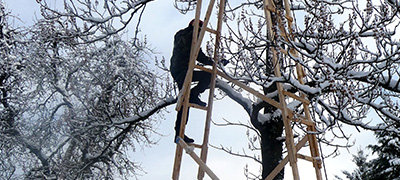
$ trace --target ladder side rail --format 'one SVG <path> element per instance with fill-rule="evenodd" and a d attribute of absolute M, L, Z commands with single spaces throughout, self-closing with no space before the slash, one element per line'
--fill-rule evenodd
<path fill-rule="evenodd" d="M 280 163 L 279 165 L 275 167 L 275 169 L 263 180 L 273 180 L 289 161 L 289 159 L 288 154 Z M 303 137 L 301 141 L 296 144 L 296 152 L 297 152 L 305 145 L 308 140 L 308 138 L 307 137 Z"/>
<path fill-rule="evenodd" d="M 195 62 L 197 55 L 195 51 L 196 50 L 195 45 L 197 44 L 198 38 L 199 21 L 200 17 L 202 0 L 198 0 L 197 3 L 198 3 L 196 7 L 195 18 L 194 30 L 192 38 L 191 50 L 190 54 L 189 65 L 184 84 L 182 90 L 183 90 L 183 94 L 181 95 L 185 98 L 180 98 L 183 103 L 182 115 L 181 124 L 178 136 L 183 138 L 184 137 L 184 133 L 187 117 L 188 107 L 189 105 L 190 87 L 192 79 Z M 173 180 L 178 180 L 179 178 L 180 170 L 182 159 L 182 154 L 183 150 L 177 143 L 176 149 L 174 165 L 172 177 Z M 181 101 L 176 103 L 181 104 Z"/>
<path fill-rule="evenodd" d="M 199 34 L 199 23 L 201 10 L 202 0 L 198 0 L 197 3 L 194 22 L 194 27 L 192 37 L 191 49 L 190 54 L 188 66 L 188 70 L 186 74 L 184 83 L 182 89 L 180 93 L 181 96 L 185 97 L 185 95 L 190 93 L 190 86 L 192 81 L 193 71 L 195 64 L 195 62 L 199 52 L 202 39 L 198 34 Z M 179 102 L 178 100 L 176 110 L 179 111 L 181 107 L 181 103 L 182 105 L 185 98 L 180 98 L 180 97 L 177 99 L 181 101 Z M 204 36 L 204 31 L 203 34 Z"/>
<path fill-rule="evenodd" d="M 201 43 L 203 39 L 205 32 L 207 28 L 202 28 L 199 35 L 199 21 L 200 17 L 202 0 L 198 0 L 197 3 L 195 17 L 191 48 L 188 71 L 186 75 L 184 84 L 182 89 L 183 91 L 181 95 L 185 98 L 178 98 L 183 102 L 178 102 L 178 105 L 182 103 L 183 108 L 180 131 L 179 132 L 179 137 L 183 138 L 184 134 L 185 126 L 187 118 L 187 114 L 189 105 L 190 93 L 190 87 L 193 75 L 194 68 L 196 59 L 200 50 Z M 175 157 L 174 167 L 172 179 L 177 180 L 179 179 L 179 175 L 182 158 L 182 148 L 177 145 Z M 215 0 L 211 0 L 208 7 L 204 21 L 204 24 L 208 24 L 212 10 Z M 182 107 L 178 107 L 176 109 L 178 110 Z"/>
<path fill-rule="evenodd" d="M 288 0 L 284 0 L 285 10 L 285 17 L 287 18 L 287 22 L 289 31 L 289 39 L 293 41 L 294 40 L 293 25 L 293 17 L 291 17 L 291 12 L 290 5 Z M 308 134 L 308 140 L 310 144 L 310 149 L 312 158 L 319 158 L 320 156 L 317 141 L 316 135 L 314 134 Z M 296 70 L 298 78 L 300 84 L 305 84 L 304 82 L 305 72 L 303 67 L 298 63 L 296 63 Z M 316 175 L 317 180 L 322 180 L 321 165 L 321 161 L 319 160 L 313 160 L 313 165 L 315 169 Z M 309 102 L 308 104 L 303 102 L 303 107 L 306 118 L 309 122 L 313 122 L 311 116 L 309 106 Z M 307 125 L 307 131 L 316 132 L 315 125 L 314 123 L 314 126 Z M 295 49 L 291 48 L 289 52 L 293 52 L 295 56 L 299 56 L 297 51 Z M 302 98 L 306 98 L 306 96 L 304 93 L 300 93 Z"/>
<path fill-rule="evenodd" d="M 311 156 L 314 158 L 318 158 L 320 157 L 319 150 L 317 142 L 317 139 L 315 134 L 309 133 L 308 135 L 307 133 L 308 139 L 309 139 Z M 315 169 L 316 175 L 317 180 L 322 180 L 322 175 L 321 170 L 322 166 L 320 160 L 313 161 L 313 163 Z M 299 64 L 297 62 L 296 68 L 298 76 L 299 82 L 304 85 L 304 79 L 303 81 L 304 75 L 304 71 L 303 67 Z M 309 106 L 309 104 L 303 103 L 303 107 L 306 118 L 307 121 L 312 122 L 313 122 L 311 116 Z M 315 124 L 315 122 L 313 126 L 307 125 L 307 131 L 310 132 L 316 132 Z M 307 96 L 303 93 L 301 93 L 302 98 Z"/>
<path fill-rule="evenodd" d="M 317 139 L 315 134 L 310 133 L 306 136 L 308 136 L 311 155 L 314 158 L 318 158 L 320 157 Z M 320 160 L 316 160 L 312 162 L 315 169 L 316 175 L 317 180 L 322 180 L 322 175 L 321 170 L 322 166 Z M 298 79 L 301 84 L 304 84 L 304 69 L 298 62 L 296 65 L 296 69 L 298 77 Z M 312 122 L 313 122 L 311 117 L 309 104 L 303 103 L 303 107 L 305 115 L 307 121 Z M 312 124 L 314 125 L 307 125 L 307 131 L 310 132 L 316 132 L 315 123 Z M 301 97 L 306 97 L 305 93 L 301 93 Z"/>
<path fill-rule="evenodd" d="M 208 108 L 206 117 L 203 141 L 201 152 L 201 158 L 206 164 L 208 152 L 208 147 L 210 128 L 212 113 L 213 104 L 215 88 L 216 80 L 217 69 L 217 65 L 220 59 L 219 58 L 219 51 L 221 35 L 222 23 L 223 16 L 225 9 L 225 0 L 220 0 L 220 5 L 218 14 L 218 18 L 215 41 L 214 53 L 213 57 L 214 63 L 212 67 L 212 71 L 210 87 L 208 101 Z M 204 171 L 200 168 L 199 167 L 198 174 L 198 180 L 202 180 L 204 176 Z"/>
<path fill-rule="evenodd" d="M 283 122 L 284 123 L 286 138 L 285 138 L 288 154 L 289 160 L 292 170 L 292 172 L 294 180 L 299 180 L 299 176 L 297 164 L 297 158 L 295 149 L 295 145 L 294 140 L 293 133 L 290 123 L 291 125 L 290 119 L 288 119 L 288 114 L 287 105 L 285 100 L 285 96 L 283 93 L 283 88 L 281 83 L 277 83 L 277 89 L 279 96 L 279 100 L 283 108 L 281 109 Z M 273 31 L 272 26 L 273 26 L 271 17 L 271 13 L 269 9 L 266 7 L 269 7 L 274 3 L 269 0 L 264 0 L 264 10 L 267 22 L 267 38 L 272 41 L 274 41 L 273 37 Z M 278 59 L 278 55 L 276 49 L 272 49 L 272 53 L 273 55 L 272 59 L 272 63 L 274 67 L 274 73 L 276 77 L 281 77 L 280 66 Z"/>
<path fill-rule="evenodd" d="M 203 26 L 205 26 L 205 28 L 201 28 L 200 33 L 197 38 L 197 40 L 194 45 L 192 44 L 192 50 L 194 50 L 194 54 L 193 58 L 196 59 L 200 50 L 201 46 L 205 33 L 207 29 L 206 27 L 209 22 L 212 10 L 215 3 L 215 0 L 210 0 L 207 10 L 205 15 L 204 22 Z M 195 32 L 198 32 L 199 24 L 198 25 L 199 20 L 196 12 L 196 17 L 195 22 L 197 21 L 193 37 L 193 39 L 196 33 Z M 197 3 L 198 4 L 202 2 L 198 0 Z M 193 49 L 193 46 L 194 47 L 196 48 Z M 193 67 L 194 69 L 194 65 L 193 63 Z"/>
<path fill-rule="evenodd" d="M 191 49 L 190 56 L 188 71 L 182 88 L 183 92 L 182 95 L 188 93 L 190 93 L 190 87 L 194 68 L 196 59 L 200 50 L 202 41 L 204 37 L 206 29 L 208 28 L 201 28 L 200 33 L 199 30 L 199 23 L 201 10 L 201 6 L 202 0 L 198 0 L 197 3 L 195 17 L 193 34 L 192 39 Z M 205 19 L 204 20 L 204 24 L 207 25 L 209 21 L 209 17 L 211 14 L 215 0 L 211 0 L 207 10 Z M 180 110 L 180 106 L 179 105 L 186 99 L 182 98 L 178 98 L 178 100 L 176 110 Z"/>
<path fill-rule="evenodd" d="M 178 138 L 180 139 L 177 139 L 177 144 L 181 146 L 182 148 L 186 150 L 186 153 L 190 155 L 193 159 L 199 166 L 202 169 L 209 175 L 212 180 L 219 180 L 219 179 L 207 165 L 196 155 L 197 154 L 193 152 L 194 148 L 194 147 L 187 145 L 182 138 Z"/>

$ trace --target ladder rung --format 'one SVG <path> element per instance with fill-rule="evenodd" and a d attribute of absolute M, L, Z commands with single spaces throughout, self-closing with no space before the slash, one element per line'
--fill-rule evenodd
<path fill-rule="evenodd" d="M 283 91 L 283 95 L 284 94 L 295 99 L 300 101 L 301 102 L 306 104 L 307 105 L 311 104 L 310 103 L 310 101 L 302 97 L 300 97 L 294 94 L 287 91 Z"/>
<path fill-rule="evenodd" d="M 286 19 L 289 21 L 291 22 L 289 23 L 293 22 L 294 19 L 289 15 L 285 15 Z"/>
<path fill-rule="evenodd" d="M 322 162 L 320 158 L 318 157 L 313 158 L 313 157 L 301 154 L 297 154 L 297 158 L 303 159 L 306 160 L 310 162 L 316 162 L 318 166 L 321 166 Z"/>
<path fill-rule="evenodd" d="M 196 68 L 203 71 L 207 72 L 212 73 L 212 69 L 197 65 L 195 65 L 195 69 Z"/>
<path fill-rule="evenodd" d="M 294 119 L 293 120 L 294 122 L 298 122 L 304 124 L 308 126 L 315 126 L 315 123 L 307 120 L 303 117 L 302 118 Z"/>
<path fill-rule="evenodd" d="M 308 161 L 313 162 L 315 161 L 315 159 L 309 156 L 297 153 L 297 158 L 303 159 Z"/>
<path fill-rule="evenodd" d="M 206 27 L 206 31 L 211 32 L 209 33 L 217 34 L 218 32 L 216 30 L 208 28 L 209 27 Z"/>
<path fill-rule="evenodd" d="M 200 148 L 200 150 L 203 146 L 203 145 L 191 143 L 187 144 L 190 146 L 192 146 L 196 148 Z"/>
<path fill-rule="evenodd" d="M 298 117 L 294 118 L 295 115 L 293 111 L 289 109 L 288 110 L 288 118 L 295 122 L 297 122 L 302 123 L 308 126 L 313 126 L 314 128 L 315 124 L 315 123 L 310 120 L 309 120 L 304 116 L 298 115 L 296 116 Z"/>
<path fill-rule="evenodd" d="M 203 110 L 207 111 L 209 109 L 207 107 L 201 106 L 196 104 L 190 103 L 189 102 L 189 107 L 191 107 Z"/>

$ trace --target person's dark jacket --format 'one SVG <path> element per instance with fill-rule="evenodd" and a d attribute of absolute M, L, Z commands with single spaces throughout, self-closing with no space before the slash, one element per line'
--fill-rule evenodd
<path fill-rule="evenodd" d="M 185 77 L 188 69 L 191 47 L 193 30 L 193 26 L 188 26 L 188 27 L 177 32 L 174 37 L 174 44 L 173 53 L 170 62 L 170 69 L 171 73 L 175 80 L 181 79 Z M 203 53 L 201 49 L 200 50 L 197 58 L 197 62 L 198 61 L 205 65 L 212 65 L 213 61 Z"/>

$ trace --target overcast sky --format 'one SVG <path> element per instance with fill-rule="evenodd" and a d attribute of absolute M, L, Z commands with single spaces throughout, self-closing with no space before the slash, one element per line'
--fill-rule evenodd
<path fill-rule="evenodd" d="M 190 12 L 185 15 L 179 13 L 173 6 L 173 0 L 156 0 L 148 4 L 142 20 L 141 29 L 141 37 L 147 36 L 149 42 L 154 49 L 159 53 L 155 55 L 159 58 L 164 57 L 169 61 L 171 55 L 173 43 L 173 35 L 180 29 L 186 27 L 190 20 L 194 18 L 194 12 Z M 140 148 L 130 155 L 135 162 L 140 162 L 145 172 L 137 178 L 141 180 L 171 179 L 176 146 L 173 142 L 174 134 L 174 125 L 176 113 L 174 110 L 175 106 L 170 106 L 166 115 L 166 120 L 161 121 L 157 130 L 162 136 L 155 135 L 153 139 L 158 141 L 157 145 L 150 147 L 146 147 Z M 214 149 L 210 148 L 208 155 L 208 165 L 220 179 L 245 179 L 244 175 L 244 168 L 247 164 L 251 172 L 258 173 L 260 166 L 253 161 L 232 156 Z M 325 165 L 327 169 L 328 179 L 334 179 L 334 174 L 343 177 L 341 171 L 346 169 L 350 171 L 355 167 L 350 153 L 356 154 L 357 149 L 364 148 L 370 142 L 374 142 L 374 136 L 370 133 L 359 133 L 353 128 L 346 128 L 350 131 L 354 133 L 352 140 L 357 139 L 356 145 L 348 151 L 344 149 L 340 151 L 341 155 L 335 158 L 330 158 L 325 160 Z M 221 144 L 228 147 L 232 147 L 233 151 L 240 152 L 244 149 L 247 149 L 248 143 L 246 137 L 246 129 L 235 127 L 219 127 L 211 126 L 210 143 L 217 146 Z M 248 122 L 248 117 L 245 111 L 238 105 L 234 102 L 228 99 L 214 102 L 213 120 L 221 123 L 225 119 L 234 122 L 240 121 L 244 123 Z M 35 0 L 0 0 L 6 3 L 6 6 L 23 21 L 24 25 L 29 25 L 33 23 L 35 15 L 40 18 L 40 14 Z M 186 134 L 194 138 L 199 144 L 202 140 L 205 116 L 205 112 L 192 109 L 186 131 Z M 196 179 L 197 173 L 197 166 L 192 159 L 188 155 L 184 154 L 180 179 L 185 180 Z M 299 160 L 300 179 L 315 179 L 315 174 L 310 163 Z M 286 166 L 286 179 L 290 179 L 291 170 L 289 166 Z M 134 24 L 129 29 L 127 36 L 133 36 L 134 30 Z M 322 147 L 323 153 L 332 152 L 326 147 Z M 207 98 L 208 90 L 201 98 L 205 101 Z M 307 151 L 303 154 L 308 154 L 308 147 L 303 149 Z M 211 19 L 214 24 L 217 19 Z M 20 21 L 15 23 L 21 25 Z M 205 17 L 203 12 L 201 17 Z M 195 153 L 199 154 L 198 149 Z M 205 3 L 202 8 L 205 9 Z"/>

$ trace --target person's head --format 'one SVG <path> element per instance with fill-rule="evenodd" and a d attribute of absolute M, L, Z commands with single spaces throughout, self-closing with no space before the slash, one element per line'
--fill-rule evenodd
<path fill-rule="evenodd" d="M 195 19 L 194 19 L 192 20 L 191 20 L 188 26 L 190 27 L 194 27 L 194 25 Z M 199 20 L 199 27 L 201 28 L 203 24 L 203 21 Z"/>

